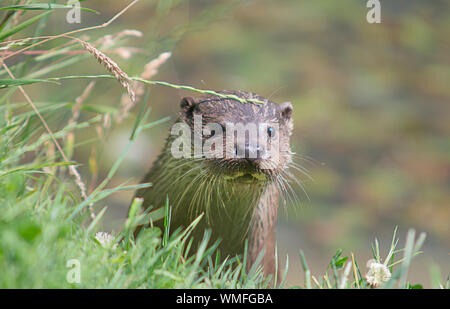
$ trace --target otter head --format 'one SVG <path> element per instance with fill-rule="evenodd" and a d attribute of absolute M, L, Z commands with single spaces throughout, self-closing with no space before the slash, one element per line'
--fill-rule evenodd
<path fill-rule="evenodd" d="M 220 172 L 228 181 L 249 183 L 269 181 L 278 176 L 287 166 L 291 162 L 290 137 L 293 127 L 291 116 L 293 109 L 290 102 L 279 104 L 274 103 L 255 94 L 239 91 L 222 91 L 221 94 L 238 96 L 243 99 L 257 100 L 265 103 L 257 103 L 250 101 L 244 103 L 228 97 L 211 96 L 195 99 L 188 97 L 182 99 L 181 104 L 180 120 L 189 125 L 192 135 L 194 157 L 203 158 L 202 162 L 216 174 Z"/>

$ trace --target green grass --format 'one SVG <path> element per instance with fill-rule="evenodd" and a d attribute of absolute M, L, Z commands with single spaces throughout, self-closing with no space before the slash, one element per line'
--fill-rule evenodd
<path fill-rule="evenodd" d="M 82 145 L 98 142 L 100 137 L 73 142 L 80 130 L 94 131 L 103 122 L 120 112 L 120 108 L 84 103 L 79 109 L 87 114 L 82 121 L 75 119 L 58 129 L 42 129 L 46 119 L 58 118 L 61 113 L 72 111 L 79 93 L 66 86 L 64 97 L 70 100 L 48 102 L 35 102 L 26 98 L 28 86 L 37 87 L 59 79 L 45 77 L 54 71 L 72 68 L 92 55 L 82 54 L 65 59 L 63 52 L 79 45 L 68 46 L 62 41 L 56 46 L 48 46 L 49 53 L 35 58 L 23 57 L 20 61 L 0 63 L 1 94 L 0 99 L 0 288 L 250 288 L 291 287 L 283 281 L 278 285 L 263 277 L 260 266 L 256 265 L 247 272 L 244 267 L 245 257 L 235 257 L 219 264 L 214 243 L 209 242 L 209 231 L 205 232 L 203 241 L 197 252 L 191 252 L 191 233 L 201 216 L 188 228 L 169 235 L 168 228 L 163 232 L 155 228 L 146 229 L 135 240 L 133 230 L 146 216 L 139 214 L 140 201 L 136 200 L 131 208 L 129 218 L 108 245 L 96 239 L 107 208 L 102 208 L 102 200 L 122 190 L 134 190 L 151 184 L 123 184 L 113 187 L 110 183 L 138 134 L 166 120 L 148 121 L 150 110 L 144 103 L 140 105 L 128 143 L 99 185 L 87 192 L 75 169 L 79 163 L 71 161 L 74 149 Z M 322 276 L 314 276 L 309 269 L 304 253 L 300 250 L 300 257 L 305 273 L 305 284 L 300 288 L 372 288 L 366 279 L 366 269 L 361 269 L 352 253 L 351 259 L 339 249 Z M 27 38 L 40 36 L 52 10 L 29 3 L 20 7 L 24 14 L 18 24 L 14 24 L 9 13 L 0 28 L 0 39 L 5 50 L 33 50 L 35 41 Z M 407 275 L 411 260 L 418 254 L 425 237 L 422 233 L 416 240 L 414 230 L 409 230 L 404 250 L 399 249 L 395 231 L 390 250 L 382 261 L 378 241 L 373 244 L 374 260 L 387 266 L 392 276 L 381 287 L 420 288 L 420 284 L 408 283 Z M 143 80 L 137 77 L 132 79 L 152 85 L 161 85 L 204 93 L 213 92 L 169 83 Z M 449 288 L 449 280 L 444 281 L 435 268 L 433 274 L 437 287 Z M 34 33 L 20 36 L 32 24 L 37 24 Z M 170 200 L 166 206 L 166 225 L 170 224 Z M 284 279 L 289 269 L 287 260 L 285 269 L 280 271 Z M 28 14 L 37 9 L 46 9 L 40 15 Z M 80 77 L 94 79 L 111 76 L 98 75 L 90 77 L 86 75 Z M 60 79 L 74 79 L 81 76 L 67 75 Z M 95 160 L 89 164 L 91 171 L 95 169 Z M 4 7 L 0 9 L 12 13 L 12 8 Z M 13 37 L 24 41 L 6 41 Z"/>
<path fill-rule="evenodd" d="M 138 215 L 139 202 L 131 208 L 130 217 L 124 225 L 122 231 L 115 236 L 113 241 L 117 246 L 102 244 L 95 237 L 99 224 L 106 209 L 99 212 L 95 220 L 91 221 L 86 210 L 87 203 L 77 198 L 77 194 L 53 175 L 43 172 L 45 155 L 35 157 L 32 162 L 25 164 L 20 163 L 25 154 L 44 145 L 50 137 L 43 136 L 36 142 L 31 142 L 32 136 L 27 140 L 20 132 L 26 131 L 27 121 L 19 118 L 8 125 L 2 122 L 3 133 L 0 139 L 1 158 L 0 183 L 0 288 L 7 288 L 198 288 L 202 287 L 217 288 L 253 288 L 266 286 L 268 281 L 261 276 L 260 269 L 255 269 L 246 275 L 240 262 L 231 260 L 221 264 L 215 263 L 214 244 L 208 245 L 208 232 L 199 251 L 191 255 L 185 250 L 190 240 L 189 236 L 200 217 L 188 229 L 169 235 L 161 235 L 161 231 L 155 227 L 144 230 L 136 240 L 133 236 L 134 227 L 142 221 L 142 216 Z M 95 203 L 119 190 L 127 189 L 134 190 L 139 186 L 120 186 L 106 189 L 97 188 L 88 198 Z M 75 258 L 81 267 L 79 283 L 71 283 L 67 278 L 73 268 L 68 266 Z M 60 167 L 60 163 L 46 163 L 45 167 Z M 54 132 L 54 136 L 62 136 L 67 132 Z M 109 177 L 115 172 L 112 167 Z"/>
<path fill-rule="evenodd" d="M 137 135 L 143 130 L 160 122 L 148 123 L 149 112 L 143 108 L 137 118 L 130 140 L 103 181 L 85 200 L 81 199 L 72 178 L 64 173 L 68 166 L 77 163 L 60 161 L 48 157 L 47 149 L 51 139 L 50 134 L 30 133 L 30 115 L 10 107 L 15 115 L 1 119 L 0 156 L 0 288 L 251 288 L 290 287 L 284 282 L 276 286 L 262 276 L 261 268 L 256 266 L 246 273 L 242 259 L 235 258 L 223 263 L 216 263 L 215 244 L 208 243 L 209 233 L 205 233 L 203 244 L 197 252 L 190 252 L 190 233 L 201 216 L 188 228 L 169 236 L 167 228 L 163 233 L 157 228 L 148 228 L 135 240 L 133 236 L 133 229 L 144 220 L 146 214 L 139 214 L 140 200 L 136 200 L 130 210 L 129 218 L 108 246 L 95 239 L 106 208 L 98 211 L 95 220 L 91 220 L 87 208 L 93 202 L 93 210 L 106 197 L 120 190 L 133 190 L 150 184 L 109 186 L 109 183 Z M 338 250 L 331 260 L 328 268 L 322 277 L 311 275 L 304 253 L 300 250 L 300 257 L 305 273 L 305 284 L 301 288 L 371 288 L 365 277 L 365 271 L 359 267 L 355 259 L 344 256 L 342 250 Z M 373 246 L 373 256 L 376 262 L 383 263 L 390 269 L 393 277 L 381 287 L 420 288 L 421 284 L 412 284 L 407 281 L 408 268 L 413 257 L 418 254 L 425 238 L 423 233 L 416 240 L 414 230 L 409 230 L 404 249 L 399 249 L 395 230 L 389 251 L 383 260 L 377 239 Z M 62 139 L 71 133 L 88 128 L 98 123 L 98 116 L 52 133 L 56 138 Z M 80 282 L 72 282 L 66 278 L 73 273 L 72 260 L 80 262 Z M 447 288 L 450 283 L 440 281 L 440 274 L 436 272 L 434 281 Z M 169 201 L 166 206 L 166 217 L 170 219 Z M 2 106 L 0 110 L 4 112 L 7 106 Z M 283 271 L 284 277 L 289 269 Z"/>
<path fill-rule="evenodd" d="M 247 274 L 238 258 L 221 264 L 215 262 L 215 245 L 208 243 L 209 234 L 205 233 L 204 241 L 197 252 L 186 253 L 185 249 L 189 247 L 190 233 L 201 216 L 188 229 L 169 235 L 156 228 L 145 229 L 136 240 L 132 233 L 135 226 L 142 222 L 144 215 L 139 215 L 139 200 L 130 209 L 130 217 L 125 223 L 121 232 L 114 236 L 109 244 L 101 244 L 95 236 L 106 209 L 101 210 L 94 221 L 90 221 L 84 205 L 66 185 L 50 174 L 42 174 L 42 156 L 25 166 L 20 164 L 22 157 L 30 148 L 26 140 L 21 139 L 19 132 L 25 130 L 26 122 L 18 120 L 8 126 L 1 126 L 6 129 L 0 140 L 2 167 L 0 177 L 0 288 L 261 288 L 274 287 L 268 280 L 263 278 L 259 267 L 255 267 Z M 339 249 L 332 259 L 324 276 L 317 278 L 310 273 L 302 250 L 300 256 L 305 273 L 305 288 L 371 288 L 354 258 L 350 260 Z M 422 234 L 416 241 L 412 229 L 408 235 L 405 250 L 398 250 L 395 232 L 390 250 L 384 260 L 392 273 L 391 279 L 382 287 L 420 288 L 420 284 L 409 284 L 406 279 L 409 264 L 414 255 L 418 254 L 424 239 Z M 67 278 L 74 269 L 69 262 L 76 259 L 81 267 L 79 282 L 71 282 Z M 91 200 L 96 201 L 124 187 L 100 190 L 90 196 Z M 374 260 L 383 263 L 377 240 L 373 246 Z M 440 285 L 448 288 L 448 282 Z M 33 149 L 41 144 L 35 142 Z M 46 164 L 47 168 L 57 164 Z M 280 287 L 289 287 L 283 283 Z"/>
<path fill-rule="evenodd" d="M 163 236 L 158 228 L 150 228 L 143 231 L 136 240 L 133 236 L 134 227 L 142 222 L 145 215 L 139 215 L 140 200 L 136 200 L 130 210 L 130 216 L 118 234 L 113 236 L 111 243 L 102 244 L 95 237 L 106 208 L 102 209 L 92 222 L 86 210 L 87 203 L 79 199 L 76 192 L 52 174 L 43 171 L 43 166 L 61 168 L 61 163 L 48 163 L 44 154 L 35 156 L 31 162 L 24 164 L 20 163 L 27 152 L 39 150 L 49 139 L 45 134 L 32 143 L 33 135 L 26 138 L 21 132 L 26 132 L 27 120 L 20 117 L 14 121 L 10 120 L 9 124 L 2 123 L 2 134 L 0 138 L 1 159 L 0 182 L 0 288 L 259 288 L 276 287 L 263 277 L 259 267 L 255 267 L 247 274 L 240 259 L 233 259 L 224 263 L 216 263 L 215 244 L 208 243 L 209 233 L 205 233 L 204 240 L 197 253 L 184 250 L 190 246 L 190 233 L 201 217 L 185 230 L 169 235 L 166 229 Z M 319 278 L 312 276 L 302 250 L 300 256 L 305 273 L 305 288 L 371 288 L 356 260 L 345 257 L 340 249 L 332 258 L 325 274 Z M 407 274 L 411 259 L 418 253 L 424 240 L 424 234 L 415 239 L 413 229 L 407 235 L 406 246 L 403 250 L 397 249 L 398 242 L 395 231 L 390 248 L 385 259 L 381 258 L 378 241 L 373 244 L 373 254 L 375 261 L 386 264 L 393 276 L 382 287 L 421 288 L 420 284 L 407 283 Z M 88 198 L 95 203 L 110 194 L 128 187 L 121 186 L 113 188 L 95 190 Z M 79 283 L 68 280 L 74 269 L 69 262 L 75 260 L 80 263 L 80 274 Z M 59 137 L 68 133 L 67 129 L 53 133 Z M 112 167 L 109 177 L 113 176 L 115 168 Z M 289 287 L 283 282 L 280 287 Z M 127 186 L 133 190 L 137 186 Z M 447 282 L 441 287 L 449 287 Z M 86 124 L 80 123 L 78 128 Z M 170 210 L 168 202 L 166 209 Z"/>

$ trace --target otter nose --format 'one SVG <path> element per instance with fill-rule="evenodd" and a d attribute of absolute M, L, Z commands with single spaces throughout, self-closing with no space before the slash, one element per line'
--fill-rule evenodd
<path fill-rule="evenodd" d="M 257 144 L 245 143 L 245 145 L 236 145 L 235 151 L 236 157 L 241 158 L 243 158 L 250 162 L 253 162 L 259 159 L 262 159 L 265 152 L 264 147 L 260 145 Z"/>

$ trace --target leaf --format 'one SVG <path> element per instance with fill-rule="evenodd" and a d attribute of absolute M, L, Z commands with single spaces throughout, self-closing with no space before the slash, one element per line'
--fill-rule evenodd
<path fill-rule="evenodd" d="M 0 41 L 2 41 L 12 35 L 18 32 L 19 32 L 33 23 L 50 14 L 53 11 L 48 11 L 33 17 L 20 24 L 13 28 L 5 32 L 0 33 Z"/>
<path fill-rule="evenodd" d="M 65 166 L 75 165 L 76 166 L 80 164 L 76 162 L 56 162 L 54 163 L 46 163 L 38 165 L 32 166 L 22 165 L 18 167 L 4 171 L 0 171 L 0 178 L 5 176 L 8 175 L 20 172 L 33 172 L 37 173 L 41 171 L 38 171 L 44 167 Z"/>
<path fill-rule="evenodd" d="M 72 9 L 74 5 L 68 4 L 60 4 L 42 3 L 38 3 L 36 4 L 20 5 L 16 5 L 5 7 L 0 8 L 0 10 L 44 10 L 63 9 Z M 99 12 L 92 9 L 80 7 L 80 10 L 88 11 L 94 13 L 99 14 Z"/>
<path fill-rule="evenodd" d="M 334 265 L 334 268 L 339 269 L 343 267 L 345 263 L 348 259 L 348 257 L 341 257 L 343 250 L 342 249 L 338 249 L 332 258 L 330 262 L 329 267 L 333 269 L 333 267 Z"/>
<path fill-rule="evenodd" d="M 423 286 L 420 284 L 410 285 L 412 284 L 408 283 L 407 288 L 410 289 L 423 289 Z"/>
<path fill-rule="evenodd" d="M 58 84 L 57 82 L 44 79 L 0 79 L 0 89 L 4 88 L 20 86 L 21 85 L 26 85 L 30 84 L 43 82 L 48 83 L 53 83 Z"/>
<path fill-rule="evenodd" d="M 96 216 L 96 217 L 93 221 L 89 226 L 87 229 L 87 233 L 89 233 L 93 231 L 93 230 L 99 222 L 103 217 L 107 209 L 107 207 L 104 207 Z"/>

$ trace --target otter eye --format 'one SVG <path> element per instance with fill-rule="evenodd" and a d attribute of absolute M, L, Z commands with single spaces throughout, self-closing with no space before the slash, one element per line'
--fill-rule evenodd
<path fill-rule="evenodd" d="M 274 137 L 275 135 L 275 129 L 272 127 L 268 127 L 267 132 L 269 137 Z"/>

